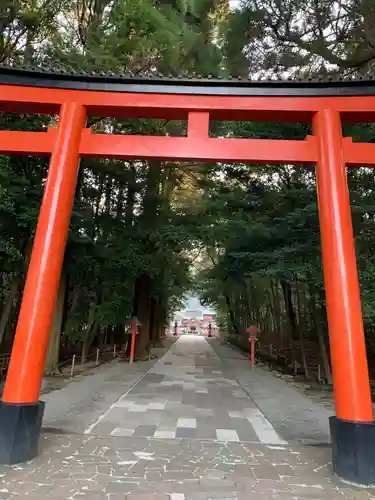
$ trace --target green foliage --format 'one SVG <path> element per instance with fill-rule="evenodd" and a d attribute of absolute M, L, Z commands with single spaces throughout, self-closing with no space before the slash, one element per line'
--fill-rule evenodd
<path fill-rule="evenodd" d="M 324 300 L 316 193 L 313 168 L 263 165 L 202 165 L 168 162 L 122 161 L 83 159 L 81 165 L 64 266 L 68 281 L 63 330 L 71 341 L 86 344 L 117 330 L 121 339 L 124 323 L 140 305 L 139 283 L 147 282 L 146 301 L 156 303 L 163 325 L 181 305 L 187 291 L 192 288 L 199 293 L 203 302 L 216 308 L 220 322 L 237 335 L 250 321 L 263 326 L 263 330 L 292 331 L 293 338 L 298 337 L 296 326 L 312 339 L 318 323 L 327 328 L 321 312 Z M 240 9 L 231 12 L 227 0 L 128 0 L 87 2 L 83 0 L 29 0 L 3 3 L 0 7 L 0 60 L 12 63 L 38 64 L 54 70 L 109 72 L 121 74 L 209 75 L 308 74 L 331 72 L 371 74 L 373 61 L 368 24 L 368 17 L 355 14 L 373 8 L 367 0 L 349 1 L 344 12 L 341 2 L 288 0 L 284 2 L 265 0 L 260 8 L 257 0 L 243 0 Z M 1 305 L 5 305 L 14 275 L 24 277 L 47 170 L 47 159 L 4 157 L 0 159 L 0 241 Z M 363 168 L 351 172 L 349 178 L 366 328 L 370 336 L 375 322 L 374 247 L 374 216 L 373 171 Z M 210 135 L 218 137 L 243 137 L 302 140 L 312 132 L 309 124 L 220 122 L 211 124 Z M 186 123 L 161 120 L 126 119 L 117 120 L 98 117 L 89 122 L 96 132 L 156 135 L 185 135 Z M 0 125 L 2 129 L 43 131 L 56 121 L 56 117 L 2 114 Z M 355 140 L 374 141 L 374 125 L 345 125 L 345 133 Z M 320 38 L 319 25 L 331 32 L 329 45 Z M 13 302 L 14 317 L 19 307 L 20 295 Z M 319 10 L 320 18 L 311 16 L 312 5 Z M 305 22 L 294 23 L 297 17 Z"/>

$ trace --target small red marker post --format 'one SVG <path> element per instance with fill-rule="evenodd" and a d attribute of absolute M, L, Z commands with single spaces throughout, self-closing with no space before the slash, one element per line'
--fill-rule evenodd
<path fill-rule="evenodd" d="M 136 317 L 135 317 L 129 322 L 131 329 L 131 340 L 130 355 L 129 360 L 130 364 L 132 364 L 134 360 L 135 352 L 135 348 L 136 336 L 138 333 L 138 329 L 139 323 Z"/>
<path fill-rule="evenodd" d="M 255 342 L 257 341 L 257 337 L 255 336 L 257 332 L 257 328 L 253 327 L 249 327 L 248 329 L 247 327 L 247 333 L 251 334 L 248 338 L 248 341 L 250 345 L 250 363 L 252 368 L 254 368 L 255 364 Z"/>

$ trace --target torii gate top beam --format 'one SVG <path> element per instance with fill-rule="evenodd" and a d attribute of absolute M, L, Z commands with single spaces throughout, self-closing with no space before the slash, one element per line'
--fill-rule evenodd
<path fill-rule="evenodd" d="M 363 80 L 357 81 L 268 81 L 197 79 L 176 79 L 153 77 L 128 77 L 57 73 L 2 67 L 0 71 L 0 111 L 28 113 L 57 114 L 64 103 L 72 102 L 84 106 L 87 116 L 127 118 L 152 118 L 188 121 L 188 137 L 148 136 L 109 134 L 95 134 L 89 129 L 83 130 L 80 146 L 80 156 L 125 159 L 156 159 L 177 161 L 184 160 L 223 162 L 310 164 L 316 163 L 318 154 L 315 137 L 310 137 L 305 140 L 289 140 L 214 138 L 209 137 L 209 124 L 213 120 L 258 121 L 278 122 L 283 121 L 311 123 L 315 114 L 328 108 L 340 114 L 341 119 L 355 122 L 362 121 L 375 122 L 375 82 Z M 47 132 L 0 131 L 0 154 L 50 155 L 55 141 L 55 128 Z M 344 159 L 347 165 L 375 165 L 375 144 L 353 143 L 350 138 L 343 138 Z"/>
<path fill-rule="evenodd" d="M 189 112 L 209 112 L 211 120 L 265 121 L 276 122 L 280 121 L 309 122 L 317 111 L 330 107 L 340 112 L 343 120 L 354 122 L 371 122 L 375 120 L 375 81 L 368 80 L 296 81 L 286 81 L 270 80 L 266 81 L 206 79 L 179 79 L 155 77 L 137 77 L 57 73 L 1 67 L 0 72 L 0 110 L 7 111 L 54 114 L 58 112 L 62 103 L 73 100 L 84 105 L 89 115 L 127 118 L 138 117 L 143 118 L 186 119 Z"/>

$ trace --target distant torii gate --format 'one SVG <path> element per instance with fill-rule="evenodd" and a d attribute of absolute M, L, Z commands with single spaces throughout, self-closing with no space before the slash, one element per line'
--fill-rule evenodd
<path fill-rule="evenodd" d="M 375 122 L 375 82 L 268 82 L 131 78 L 55 74 L 0 68 L 0 111 L 60 115 L 58 127 L 42 132 L 0 131 L 0 154 L 49 155 L 51 160 L 20 312 L 9 369 L 0 408 L 0 462 L 9 464 L 28 460 L 36 455 L 44 407 L 39 399 L 44 363 L 64 254 L 76 183 L 80 157 L 135 159 L 187 160 L 276 164 L 315 164 L 332 366 L 337 415 L 330 420 L 332 440 L 334 472 L 344 481 L 362 485 L 375 485 L 375 434 L 350 207 L 345 166 L 375 165 L 375 144 L 353 143 L 350 138 L 343 138 L 341 120 L 355 122 Z M 313 135 L 305 140 L 274 140 L 209 138 L 209 120 L 313 122 Z M 87 116 L 188 120 L 188 137 L 95 134 L 85 126 Z"/>

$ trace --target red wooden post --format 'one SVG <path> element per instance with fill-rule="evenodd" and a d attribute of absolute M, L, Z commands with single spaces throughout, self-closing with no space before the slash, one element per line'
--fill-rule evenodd
<path fill-rule="evenodd" d="M 134 361 L 135 353 L 135 346 L 137 331 L 138 327 L 138 323 L 137 319 L 133 319 L 131 322 L 131 339 L 130 356 L 129 360 L 131 365 Z"/>
<path fill-rule="evenodd" d="M 332 109 L 324 109 L 316 114 L 314 120 L 314 133 L 318 139 L 319 153 L 319 160 L 316 167 L 317 188 L 324 274 L 334 390 L 336 406 L 336 416 L 330 419 L 334 471 L 339 477 L 356 484 L 375 484 L 375 468 L 370 464 L 374 463 L 375 427 L 373 423 L 373 414 L 360 297 L 347 179 L 343 153 L 343 144 L 341 122 L 339 112 Z"/>
<path fill-rule="evenodd" d="M 255 364 L 255 345 L 256 339 L 254 338 L 249 338 L 250 346 L 251 347 L 250 360 L 251 367 L 254 368 Z"/>
<path fill-rule="evenodd" d="M 40 213 L 17 326 L 10 363 L 2 401 L 9 403 L 35 403 L 39 397 L 45 358 L 61 271 L 75 191 L 79 165 L 78 161 L 81 135 L 85 120 L 85 109 L 80 105 L 72 102 L 62 105 L 57 137 L 51 160 L 46 187 Z"/>
<path fill-rule="evenodd" d="M 75 191 L 79 164 L 79 152 L 81 136 L 86 117 L 85 108 L 80 104 L 68 102 L 62 105 L 56 139 L 50 163 L 49 172 L 40 213 L 17 326 L 9 368 L 0 409 L 2 425 L 6 425 L 5 433 L 0 432 L 0 462 L 11 463 L 28 460 L 36 455 L 38 440 L 44 407 L 44 403 L 38 402 L 46 354 L 68 231 Z"/>
<path fill-rule="evenodd" d="M 252 368 L 254 368 L 255 364 L 255 343 L 257 339 L 255 335 L 257 332 L 257 328 L 253 327 L 249 327 L 248 329 L 247 327 L 247 333 L 251 334 L 250 335 L 248 339 L 250 347 L 250 363 Z"/>
<path fill-rule="evenodd" d="M 316 172 L 321 238 L 326 295 L 333 377 L 337 417 L 347 420 L 366 422 L 372 421 L 373 415 L 361 309 L 360 296 L 349 197 L 345 166 L 343 162 L 341 121 L 338 111 L 327 109 L 316 114 L 314 121 L 314 133 L 319 138 L 320 158 L 316 168 Z"/>

